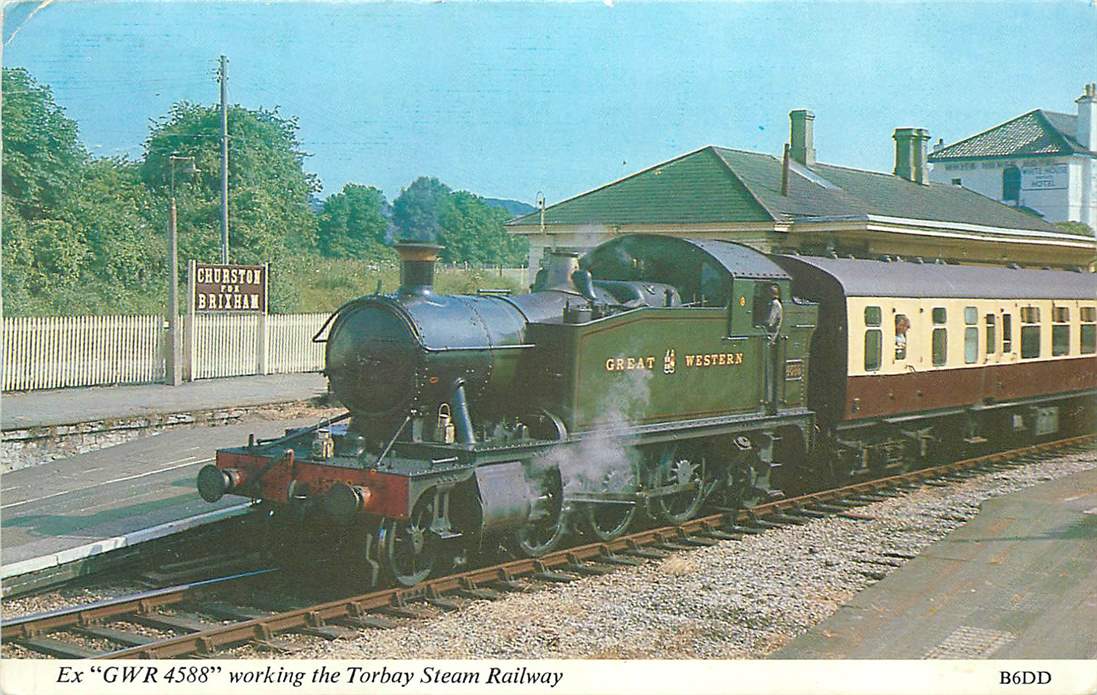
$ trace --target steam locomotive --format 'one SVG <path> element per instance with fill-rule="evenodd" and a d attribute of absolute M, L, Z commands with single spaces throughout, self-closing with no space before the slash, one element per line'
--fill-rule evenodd
<path fill-rule="evenodd" d="M 328 321 L 325 373 L 346 415 L 272 440 L 222 450 L 198 475 L 197 490 L 210 503 L 229 493 L 259 500 L 267 512 L 275 541 L 308 538 L 303 547 L 339 548 L 366 582 L 411 586 L 490 548 L 533 557 L 552 551 L 574 532 L 598 541 L 616 538 L 638 523 L 680 524 L 709 506 L 725 509 L 852 479 L 882 476 L 962 451 L 1092 427 L 1097 391 L 1097 306 L 1089 273 L 960 266 L 903 261 L 765 254 L 729 241 L 629 234 L 612 239 L 586 254 L 550 252 L 528 295 L 439 296 L 431 289 L 438 246 L 400 243 L 401 286 L 395 294 L 362 296 L 340 307 Z M 775 295 L 782 306 L 780 326 L 764 325 Z"/>

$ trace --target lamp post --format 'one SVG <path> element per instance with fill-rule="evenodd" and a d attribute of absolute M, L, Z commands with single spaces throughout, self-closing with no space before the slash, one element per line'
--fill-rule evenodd
<path fill-rule="evenodd" d="M 193 174 L 198 172 L 194 165 L 194 156 L 178 156 L 173 153 L 169 158 L 170 182 L 170 204 L 168 226 L 168 263 L 169 267 L 168 288 L 168 353 L 165 366 L 165 381 L 170 385 L 177 386 L 182 383 L 182 376 L 179 331 L 178 298 L 177 211 L 175 192 L 175 167 L 177 162 L 186 162 L 187 166 L 182 171 L 186 174 Z"/>

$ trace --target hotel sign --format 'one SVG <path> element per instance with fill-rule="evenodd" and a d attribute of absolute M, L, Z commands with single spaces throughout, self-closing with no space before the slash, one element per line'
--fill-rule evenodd
<path fill-rule="evenodd" d="M 193 290 L 191 300 L 193 310 L 201 312 L 252 312 L 265 313 L 267 308 L 267 267 L 263 265 L 229 265 L 194 263 L 192 267 L 192 284 Z"/>
<path fill-rule="evenodd" d="M 1046 166 L 1027 166 L 1022 169 L 1022 190 L 1057 190 L 1066 189 L 1068 185 L 1068 164 L 1057 164 Z"/>

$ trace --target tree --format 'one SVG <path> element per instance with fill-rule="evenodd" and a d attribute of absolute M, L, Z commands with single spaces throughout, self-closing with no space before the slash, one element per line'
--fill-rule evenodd
<path fill-rule="evenodd" d="M 1091 237 L 1095 236 L 1094 229 L 1083 223 L 1071 221 L 1055 223 L 1057 227 L 1068 234 L 1072 234 Z"/>
<path fill-rule="evenodd" d="M 309 195 L 320 190 L 319 179 L 302 168 L 305 154 L 297 137 L 297 120 L 282 117 L 275 111 L 234 106 L 229 109 L 229 224 L 231 261 L 244 263 L 277 262 L 288 258 L 293 253 L 315 248 L 316 217 L 309 208 Z M 182 168 L 176 165 L 176 188 L 179 211 L 180 247 L 182 256 L 206 261 L 220 258 L 220 116 L 218 107 L 182 102 L 174 105 L 167 116 L 155 122 L 146 143 L 141 177 L 149 189 L 165 197 L 169 192 L 171 155 L 194 157 L 197 171 L 193 176 L 181 176 Z"/>
<path fill-rule="evenodd" d="M 80 235 L 90 252 L 88 271 L 100 283 L 110 288 L 130 292 L 163 286 L 164 277 L 166 209 L 157 203 L 140 180 L 138 165 L 123 158 L 109 159 L 96 159 L 87 166 L 69 198 L 59 212 L 61 217 L 80 230 Z"/>
<path fill-rule="evenodd" d="M 65 116 L 64 111 L 55 103 L 49 86 L 40 85 L 23 68 L 4 68 L 2 72 L 3 171 L 2 184 L 3 195 L 10 200 L 23 218 L 28 220 L 45 217 L 63 201 L 88 159 L 88 154 L 79 141 L 77 124 Z"/>
<path fill-rule="evenodd" d="M 444 247 L 442 257 L 446 262 L 497 265 L 522 265 L 528 255 L 528 241 L 523 237 L 514 236 L 507 232 L 504 223 L 511 217 L 505 210 L 487 205 L 481 197 L 465 191 L 461 191 L 451 194 L 450 204 L 441 221 L 439 241 Z"/>
<path fill-rule="evenodd" d="M 451 189 L 434 177 L 419 177 L 403 190 L 393 203 L 393 221 L 401 239 L 433 242 L 437 240 L 441 227 L 441 221 L 449 211 L 451 204 Z"/>
<path fill-rule="evenodd" d="M 389 222 L 383 213 L 386 203 L 384 194 L 376 188 L 348 182 L 341 191 L 326 198 L 319 216 L 318 233 L 318 245 L 322 254 L 329 257 L 368 260 L 387 255 L 384 243 Z"/>

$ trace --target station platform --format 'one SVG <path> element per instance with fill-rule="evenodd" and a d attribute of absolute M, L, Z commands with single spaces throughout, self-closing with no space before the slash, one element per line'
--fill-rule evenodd
<path fill-rule="evenodd" d="M 179 386 L 156 384 L 79 388 L 3 394 L 0 398 L 0 429 L 6 432 L 13 430 L 60 426 L 104 420 L 122 420 L 159 415 L 312 400 L 325 395 L 327 387 L 326 378 L 318 373 L 302 373 L 210 379 L 185 383 Z"/>
<path fill-rule="evenodd" d="M 781 659 L 868 658 L 872 659 L 977 658 L 1012 659 L 1097 659 L 1097 469 L 1039 485 L 984 502 L 978 515 L 899 569 L 855 596 L 851 602 L 770 657 Z"/>
<path fill-rule="evenodd" d="M 0 514 L 3 541 L 0 545 L 0 574 L 4 579 L 79 561 L 243 512 L 249 503 L 243 498 L 227 496 L 213 505 L 202 500 L 195 489 L 195 478 L 200 468 L 213 460 L 216 448 L 246 444 L 249 432 L 265 439 L 281 435 L 286 428 L 313 425 L 317 419 L 256 421 L 225 426 L 179 429 L 149 435 L 126 443 L 4 474 Z"/>

